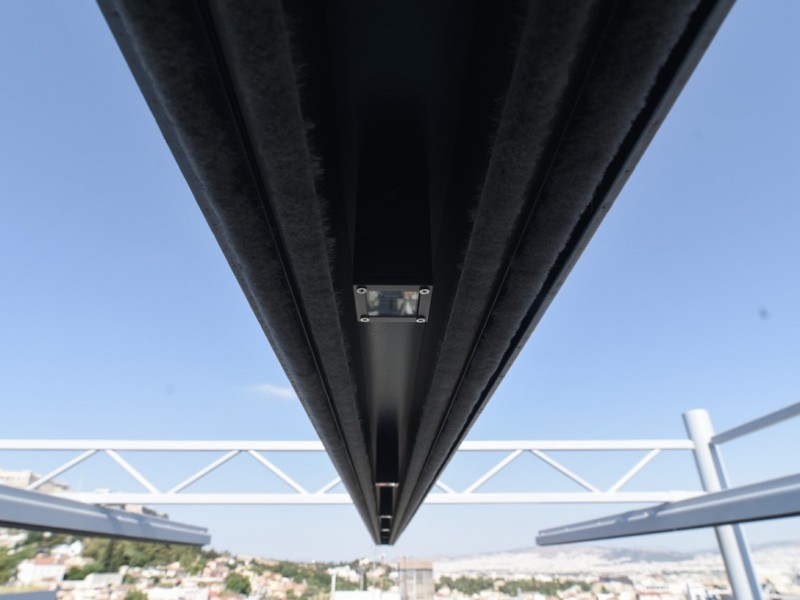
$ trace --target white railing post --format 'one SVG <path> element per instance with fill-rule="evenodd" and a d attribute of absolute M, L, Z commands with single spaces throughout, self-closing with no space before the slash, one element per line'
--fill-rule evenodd
<path fill-rule="evenodd" d="M 746 539 L 740 525 L 715 526 L 715 531 L 734 597 L 738 600 L 761 600 L 761 590 L 755 573 Z M 694 445 L 694 455 L 703 488 L 706 492 L 717 492 L 727 488 L 719 450 L 712 447 L 713 428 L 708 411 L 702 409 L 686 411 L 683 416 L 688 435 Z"/>

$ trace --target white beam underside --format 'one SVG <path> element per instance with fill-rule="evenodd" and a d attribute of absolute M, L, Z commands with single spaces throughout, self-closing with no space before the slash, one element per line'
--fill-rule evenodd
<path fill-rule="evenodd" d="M 168 505 L 340 505 L 353 503 L 347 493 L 178 493 L 174 494 L 122 493 L 92 493 L 77 492 L 59 494 L 59 497 L 92 504 L 118 505 L 127 504 Z M 641 492 L 591 493 L 587 492 L 475 493 L 432 493 L 425 499 L 425 504 L 431 505 L 454 504 L 534 504 L 567 503 L 579 504 L 592 503 L 656 503 L 679 500 L 696 496 L 700 492 L 684 491 L 665 492 Z"/>
<path fill-rule="evenodd" d="M 68 440 L 22 439 L 18 440 L 0 440 L 0 451 L 56 451 L 67 450 L 84 451 L 88 450 L 147 451 L 227 452 L 231 451 L 286 452 L 324 452 L 325 448 L 320 441 L 271 441 L 213 440 Z M 559 451 L 654 450 L 692 450 L 694 445 L 689 440 L 677 439 L 656 439 L 652 440 L 565 440 L 503 441 L 464 441 L 457 451 L 473 452 L 530 450 Z"/>

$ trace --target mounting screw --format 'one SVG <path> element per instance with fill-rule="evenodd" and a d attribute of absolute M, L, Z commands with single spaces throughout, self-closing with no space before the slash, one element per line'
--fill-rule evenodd
<path fill-rule="evenodd" d="M 362 286 L 356 288 L 356 293 L 363 295 L 367 293 L 367 288 Z"/>
<path fill-rule="evenodd" d="M 424 317 L 418 317 L 416 320 L 417 323 L 424 323 L 426 322 L 426 318 Z"/>
<path fill-rule="evenodd" d="M 419 293 L 421 295 L 426 295 L 430 293 L 430 289 L 426 287 L 422 287 L 424 288 L 420 288 Z"/>
<path fill-rule="evenodd" d="M 366 316 L 363 316 L 358 320 L 362 323 L 366 323 L 370 322 L 370 318 Z"/>

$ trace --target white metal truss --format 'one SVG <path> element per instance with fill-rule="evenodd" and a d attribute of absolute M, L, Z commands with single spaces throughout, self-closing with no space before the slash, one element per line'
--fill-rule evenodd
<path fill-rule="evenodd" d="M 0 525 L 25 528 L 33 526 L 45 530 L 157 542 L 197 545 L 201 546 L 211 542 L 207 529 L 172 521 L 159 517 L 128 512 L 79 502 L 51 495 L 0 485 Z"/>
<path fill-rule="evenodd" d="M 593 503 L 649 503 L 655 506 L 540 532 L 537 542 L 544 545 L 638 535 L 700 527 L 714 527 L 735 598 L 760 600 L 761 594 L 741 522 L 800 514 L 800 474 L 735 488 L 730 487 L 719 445 L 800 415 L 800 402 L 715 435 L 708 412 L 700 409 L 683 414 L 689 439 L 666 440 L 524 441 L 466 441 L 459 447 L 459 453 L 502 452 L 502 459 L 460 491 L 440 479 L 425 501 L 430 504 Z M 325 453 L 323 445 L 315 441 L 127 441 L 87 440 L 0 440 L 0 451 L 74 451 L 76 455 L 16 493 L 31 496 L 26 500 L 0 499 L 0 523 L 22 508 L 21 524 L 30 514 L 57 521 L 71 510 L 106 511 L 110 509 L 90 505 L 263 504 L 350 504 L 348 494 L 334 491 L 342 481 L 337 477 L 315 490 L 303 488 L 290 474 L 266 457 L 263 453 Z M 98 453 L 103 453 L 147 491 L 143 492 L 84 493 L 67 491 L 37 505 L 35 497 L 46 497 L 35 491 Z M 663 451 L 692 451 L 704 491 L 625 492 L 621 490 Z M 280 493 L 191 492 L 190 487 L 241 454 L 248 455 L 291 490 Z M 484 486 L 524 454 L 531 454 L 586 491 L 578 492 L 486 492 Z M 219 452 L 211 462 L 163 491 L 120 454 L 125 452 Z M 594 452 L 643 451 L 642 457 L 607 489 L 601 489 L 554 458 L 553 454 L 562 451 L 590 451 Z M 58 502 L 71 502 L 72 508 L 66 511 L 59 508 Z M 204 534 L 197 528 L 188 534 L 196 540 Z"/>
<path fill-rule="evenodd" d="M 325 505 L 348 504 L 352 501 L 347 493 L 333 491 L 342 482 L 338 476 L 317 489 L 307 489 L 263 453 L 325 453 L 322 443 L 317 441 L 156 441 L 66 440 L 0 440 L 0 451 L 76 451 L 76 455 L 30 484 L 27 489 L 36 490 L 97 454 L 104 453 L 143 488 L 145 492 L 63 492 L 61 497 L 91 504 L 118 505 L 132 504 L 145 505 Z M 621 490 L 662 451 L 690 451 L 695 447 L 690 440 L 667 440 L 523 441 L 466 441 L 459 447 L 459 453 L 493 452 L 505 454 L 497 463 L 460 491 L 440 479 L 425 501 L 429 504 L 519 504 L 542 503 L 660 503 L 681 500 L 697 495 L 701 492 L 683 491 L 627 492 Z M 286 492 L 272 493 L 193 492 L 187 489 L 241 454 L 248 455 L 289 488 Z M 581 486 L 585 491 L 567 492 L 488 492 L 481 489 L 523 454 L 531 454 L 565 477 Z M 148 452 L 171 453 L 220 452 L 212 461 L 167 489 L 161 490 L 119 453 Z M 560 463 L 552 454 L 563 451 L 617 452 L 622 451 L 642 451 L 644 455 L 609 488 L 602 489 Z"/>

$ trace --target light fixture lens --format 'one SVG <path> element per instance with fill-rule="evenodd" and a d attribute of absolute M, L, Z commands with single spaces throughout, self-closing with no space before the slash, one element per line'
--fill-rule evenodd
<path fill-rule="evenodd" d="M 366 294 L 367 313 L 369 316 L 382 317 L 414 317 L 418 314 L 419 302 L 419 290 L 368 290 Z"/>

